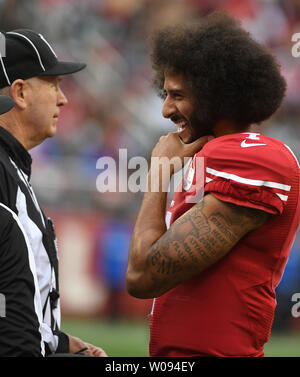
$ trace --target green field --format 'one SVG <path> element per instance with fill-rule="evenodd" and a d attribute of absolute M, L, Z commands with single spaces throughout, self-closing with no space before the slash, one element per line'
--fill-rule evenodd
<path fill-rule="evenodd" d="M 63 319 L 62 324 L 62 330 L 73 335 L 81 338 L 89 343 L 102 347 L 110 357 L 130 357 L 149 356 L 148 351 L 148 345 L 149 335 L 148 324 L 144 322 L 112 321 L 103 320 L 95 321 Z M 283 357 L 300 357 L 300 334 L 286 334 L 273 333 L 269 341 L 265 347 L 265 356 L 272 357 L 280 356 Z"/>

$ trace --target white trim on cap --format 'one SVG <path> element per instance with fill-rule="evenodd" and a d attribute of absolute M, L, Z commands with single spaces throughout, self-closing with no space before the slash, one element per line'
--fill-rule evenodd
<path fill-rule="evenodd" d="M 11 85 L 11 83 L 8 76 L 3 60 L 1 54 L 0 55 L 1 65 L 5 76 L 9 86 Z"/>
<path fill-rule="evenodd" d="M 36 47 L 32 41 L 27 37 L 22 34 L 15 32 L 8 32 L 5 34 L 10 34 L 17 35 L 24 38 L 25 39 L 31 44 L 35 51 L 38 57 L 39 62 L 44 72 L 45 70 L 43 63 L 42 63 L 40 55 Z"/>
<path fill-rule="evenodd" d="M 52 52 L 57 59 L 57 56 L 55 52 L 51 46 L 47 41 L 42 34 L 38 34 L 40 37 L 47 45 Z"/>

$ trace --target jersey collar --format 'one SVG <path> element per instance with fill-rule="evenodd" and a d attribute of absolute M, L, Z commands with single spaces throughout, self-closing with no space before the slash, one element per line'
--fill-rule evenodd
<path fill-rule="evenodd" d="M 32 159 L 30 155 L 20 142 L 9 132 L 7 130 L 0 126 L 0 145 L 5 149 L 8 154 L 19 168 L 30 178 L 31 173 L 31 169 Z"/>

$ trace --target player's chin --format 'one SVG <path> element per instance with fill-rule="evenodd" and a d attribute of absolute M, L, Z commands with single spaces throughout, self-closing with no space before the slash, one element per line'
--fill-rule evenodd
<path fill-rule="evenodd" d="M 179 134 L 179 137 L 184 144 L 188 144 L 192 143 L 195 139 L 192 134 L 191 134 L 189 129 L 187 127 L 184 131 Z"/>
<path fill-rule="evenodd" d="M 179 136 L 183 143 L 185 144 L 189 144 L 195 141 L 198 138 L 191 136 L 193 135 L 189 135 L 184 137 L 183 136 Z"/>

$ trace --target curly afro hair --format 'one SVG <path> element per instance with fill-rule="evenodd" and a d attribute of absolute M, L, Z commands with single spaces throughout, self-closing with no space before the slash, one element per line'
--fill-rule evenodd
<path fill-rule="evenodd" d="M 171 71 L 183 73 L 195 97 L 195 102 L 202 115 L 202 120 L 211 125 L 222 119 L 232 120 L 243 127 L 266 120 L 277 110 L 283 99 L 286 88 L 286 82 L 280 73 L 280 69 L 273 55 L 263 46 L 253 40 L 248 32 L 242 29 L 239 22 L 223 12 L 217 11 L 196 22 L 181 25 L 168 26 L 153 33 L 150 38 L 151 58 L 152 64 L 155 74 L 153 82 L 155 87 L 162 98 L 164 97 L 164 71 Z"/>

